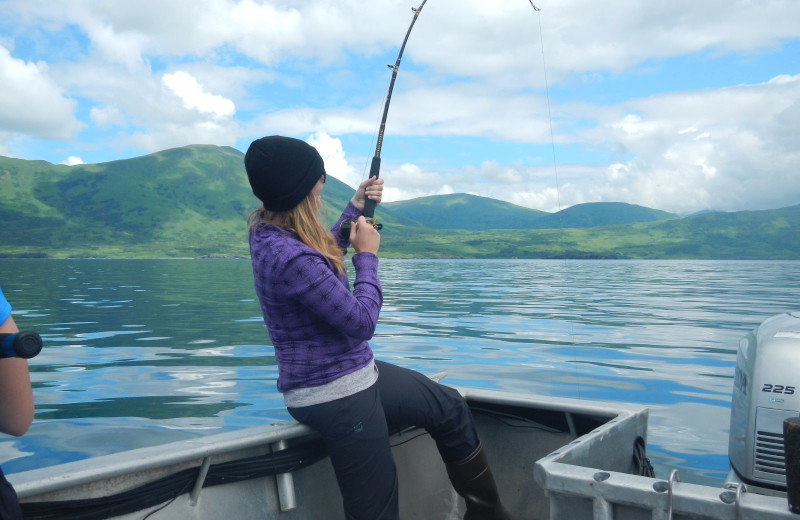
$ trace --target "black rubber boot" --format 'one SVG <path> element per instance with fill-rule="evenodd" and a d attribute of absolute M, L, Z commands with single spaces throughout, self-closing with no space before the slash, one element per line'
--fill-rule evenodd
<path fill-rule="evenodd" d="M 516 518 L 507 511 L 500 501 L 496 485 L 491 472 L 486 455 L 480 443 L 478 447 L 469 457 L 461 461 L 445 463 L 449 478 L 456 492 L 465 499 L 467 509 L 463 520 L 516 520 Z"/>

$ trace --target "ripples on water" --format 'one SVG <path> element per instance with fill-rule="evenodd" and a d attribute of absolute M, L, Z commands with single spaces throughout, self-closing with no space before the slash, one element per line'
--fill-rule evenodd
<path fill-rule="evenodd" d="M 385 300 L 373 348 L 379 358 L 430 373 L 446 370 L 451 384 L 578 398 L 643 404 L 650 407 L 649 454 L 661 478 L 677 467 L 685 481 L 718 484 L 727 471 L 727 436 L 733 368 L 739 338 L 769 316 L 796 308 L 800 262 L 646 261 L 382 260 L 380 270 Z M 289 418 L 275 387 L 277 370 L 254 293 L 249 261 L 143 260 L 0 260 L 0 284 L 14 307 L 14 318 L 22 328 L 36 330 L 44 337 L 46 349 L 30 363 L 37 408 L 36 421 L 25 438 L 0 438 L 0 461 L 8 473 Z"/>

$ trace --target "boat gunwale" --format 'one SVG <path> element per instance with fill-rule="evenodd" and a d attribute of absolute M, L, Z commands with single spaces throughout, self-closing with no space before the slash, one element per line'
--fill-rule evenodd
<path fill-rule="evenodd" d="M 14 487 L 20 500 L 113 478 L 194 462 L 199 467 L 204 458 L 267 445 L 282 440 L 291 440 L 306 436 L 316 436 L 314 430 L 293 420 L 287 420 L 260 426 L 247 427 L 242 429 L 130 450 L 8 475 L 8 479 Z M 609 424 L 631 416 L 647 408 L 628 404 L 561 398 L 532 394 L 521 394 L 513 392 L 453 386 L 470 402 L 478 402 L 527 407 L 565 413 L 584 414 L 610 418 Z"/>

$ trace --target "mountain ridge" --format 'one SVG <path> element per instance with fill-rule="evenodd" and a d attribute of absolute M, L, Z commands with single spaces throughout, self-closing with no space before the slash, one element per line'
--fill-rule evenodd
<path fill-rule="evenodd" d="M 234 148 L 209 145 L 192 145 L 104 163 L 70 166 L 0 156 L 0 256 L 198 257 L 203 256 L 246 256 L 246 217 L 259 203 L 251 192 L 242 164 L 243 154 Z M 476 195 L 452 194 L 381 204 L 375 214 L 383 224 L 381 255 L 405 257 L 540 258 L 800 258 L 800 246 L 794 238 L 800 219 L 793 207 L 757 212 L 714 212 L 685 217 L 632 204 L 599 202 L 576 205 L 555 213 L 547 213 Z M 331 224 L 353 194 L 353 189 L 329 175 L 323 195 Z"/>

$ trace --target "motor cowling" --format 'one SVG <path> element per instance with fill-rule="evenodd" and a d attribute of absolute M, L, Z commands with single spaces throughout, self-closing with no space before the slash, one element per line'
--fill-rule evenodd
<path fill-rule="evenodd" d="M 729 442 L 729 456 L 732 472 L 737 479 L 749 485 L 780 491 L 786 491 L 783 421 L 788 418 L 800 416 L 800 311 L 775 316 L 766 320 L 741 340 L 738 348 L 733 390 Z"/>

